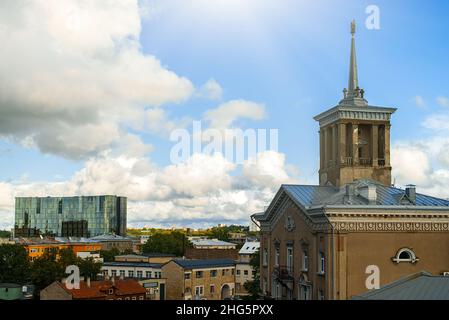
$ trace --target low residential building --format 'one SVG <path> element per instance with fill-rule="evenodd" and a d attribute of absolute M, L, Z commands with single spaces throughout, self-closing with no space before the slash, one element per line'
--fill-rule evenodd
<path fill-rule="evenodd" d="M 105 235 L 100 235 L 89 239 L 93 240 L 101 244 L 101 250 L 110 250 L 114 248 L 116 248 L 121 252 L 125 251 L 126 250 L 133 250 L 133 247 L 134 243 L 133 239 L 128 237 L 112 234 L 103 234 Z"/>
<path fill-rule="evenodd" d="M 359 295 L 352 298 L 355 300 L 449 300 L 449 277 L 442 275 L 436 276 L 422 270 L 421 272 L 407 276 L 384 286 L 379 289 L 374 289 Z"/>
<path fill-rule="evenodd" d="M 253 268 L 250 264 L 251 259 L 259 250 L 260 242 L 251 241 L 253 242 L 246 242 L 242 247 L 239 252 L 239 258 L 236 263 L 236 267 L 235 288 L 236 295 L 247 295 L 248 293 L 243 286 L 246 282 L 254 280 L 254 272 Z"/>
<path fill-rule="evenodd" d="M 80 289 L 68 289 L 64 283 L 57 281 L 54 282 L 40 292 L 40 299 L 43 300 L 145 300 L 147 292 L 145 288 L 135 280 L 131 279 L 119 279 L 114 278 L 100 281 L 80 281 Z"/>
<path fill-rule="evenodd" d="M 175 258 L 176 258 L 176 256 L 172 254 L 156 253 L 144 253 L 140 254 L 136 254 L 120 255 L 115 257 L 114 260 L 120 262 L 141 262 L 156 263 L 160 263 L 162 264 L 167 262 Z"/>
<path fill-rule="evenodd" d="M 75 255 L 78 257 L 82 259 L 91 259 L 95 262 L 99 263 L 103 263 L 104 259 L 101 257 L 99 253 L 93 252 L 79 252 Z"/>
<path fill-rule="evenodd" d="M 233 243 L 222 241 L 217 239 L 195 238 L 189 238 L 190 242 L 192 243 L 192 247 L 185 247 L 185 257 L 188 259 L 224 259 L 222 258 L 238 260 L 238 252 L 237 245 Z"/>
<path fill-rule="evenodd" d="M 235 285 L 235 261 L 230 259 L 204 259 L 200 260 L 174 259 L 163 265 L 162 270 L 164 276 L 167 280 L 167 299 L 172 300 L 218 300 L 228 298 L 234 295 Z"/>
<path fill-rule="evenodd" d="M 46 238 L 42 239 L 38 238 L 20 238 L 15 242 L 22 245 L 28 253 L 31 260 L 33 260 L 41 256 L 52 249 L 62 250 L 63 249 L 72 249 L 75 255 L 81 252 L 93 252 L 101 250 L 101 244 L 94 242 L 63 242 L 50 238 Z"/>
<path fill-rule="evenodd" d="M 228 236 L 230 242 L 239 245 L 243 245 L 246 241 L 247 237 L 246 233 L 242 232 L 229 232 Z"/>
<path fill-rule="evenodd" d="M 162 278 L 162 273 L 161 264 L 156 263 L 140 262 L 123 262 L 116 261 L 112 262 L 104 262 L 102 266 L 102 272 L 104 276 L 114 277 L 129 278 L 143 279 Z"/>
<path fill-rule="evenodd" d="M 150 279 L 143 279 L 138 280 L 139 284 L 140 284 L 145 288 L 146 292 L 146 299 L 149 300 L 166 300 L 166 279 L 164 278 L 154 278 Z"/>

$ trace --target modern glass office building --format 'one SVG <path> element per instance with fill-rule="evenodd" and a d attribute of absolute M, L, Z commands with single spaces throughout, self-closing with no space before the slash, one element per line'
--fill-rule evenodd
<path fill-rule="evenodd" d="M 127 198 L 110 195 L 103 195 L 101 196 L 50 197 L 17 197 L 15 200 L 15 237 L 26 237 L 42 235 L 51 235 L 65 237 L 92 237 L 104 234 L 126 235 L 127 211 Z"/>

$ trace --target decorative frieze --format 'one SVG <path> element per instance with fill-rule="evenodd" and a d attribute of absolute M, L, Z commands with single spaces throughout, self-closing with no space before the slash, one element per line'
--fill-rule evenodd
<path fill-rule="evenodd" d="M 416 222 L 411 221 L 395 222 L 386 222 L 364 221 L 340 221 L 336 222 L 331 222 L 335 230 L 349 232 L 419 232 L 442 232 L 449 231 L 449 222 L 426 222 L 422 221 Z"/>

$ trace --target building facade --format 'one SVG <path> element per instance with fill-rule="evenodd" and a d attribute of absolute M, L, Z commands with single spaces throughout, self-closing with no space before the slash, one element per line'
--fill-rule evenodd
<path fill-rule="evenodd" d="M 147 293 L 144 287 L 136 281 L 131 279 L 125 279 L 127 280 L 113 278 L 100 281 L 81 281 L 79 289 L 68 289 L 64 283 L 57 281 L 54 282 L 45 288 L 40 292 L 40 299 L 43 300 L 146 300 L 146 295 Z"/>
<path fill-rule="evenodd" d="M 113 262 L 104 262 L 101 269 L 104 276 L 126 278 L 147 279 L 158 278 L 162 278 L 162 273 L 161 264 L 156 263 L 138 262 L 121 262 L 115 261 Z"/>
<path fill-rule="evenodd" d="M 163 275 L 167 280 L 167 300 L 220 300 L 232 297 L 235 292 L 235 261 L 228 259 L 186 260 L 188 259 L 174 259 L 163 265 L 162 268 Z"/>
<path fill-rule="evenodd" d="M 349 87 L 344 90 L 344 99 L 336 106 L 314 118 L 320 122 L 320 185 L 282 185 L 265 212 L 252 216 L 259 222 L 261 231 L 261 259 L 260 270 L 261 290 L 267 295 L 277 299 L 350 299 L 367 291 L 367 277 L 373 274 L 382 286 L 409 275 L 425 270 L 434 275 L 440 275 L 449 270 L 449 201 L 417 193 L 416 186 L 410 185 L 403 189 L 391 187 L 390 144 L 390 116 L 395 109 L 369 106 L 364 97 L 364 91 L 358 87 L 357 66 L 355 55 L 355 23 L 351 25 L 352 40 L 351 49 Z"/>
<path fill-rule="evenodd" d="M 50 197 L 17 197 L 15 201 L 15 224 L 14 233 L 15 237 L 30 237 L 42 235 L 49 235 L 67 237 L 92 237 L 104 234 L 126 235 L 127 211 L 127 198 L 109 195 L 102 196 L 51 197 Z"/>

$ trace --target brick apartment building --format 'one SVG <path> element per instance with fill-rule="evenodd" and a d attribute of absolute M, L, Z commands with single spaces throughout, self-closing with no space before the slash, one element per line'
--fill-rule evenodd
<path fill-rule="evenodd" d="M 228 298 L 234 295 L 235 285 L 235 261 L 231 259 L 212 259 L 194 260 L 174 259 L 163 265 L 162 270 L 164 276 L 167 280 L 167 300 L 219 300 Z"/>

